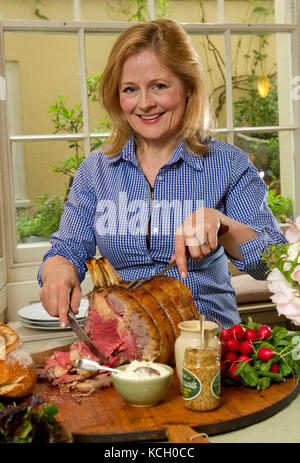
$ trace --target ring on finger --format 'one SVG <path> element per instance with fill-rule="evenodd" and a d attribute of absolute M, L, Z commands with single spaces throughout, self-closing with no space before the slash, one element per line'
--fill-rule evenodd
<path fill-rule="evenodd" d="M 202 241 L 204 242 L 199 245 L 205 248 L 209 247 L 208 246 L 208 242 L 206 241 Z"/>

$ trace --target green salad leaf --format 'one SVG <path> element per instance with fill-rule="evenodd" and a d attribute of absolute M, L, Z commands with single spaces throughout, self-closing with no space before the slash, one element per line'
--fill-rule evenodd
<path fill-rule="evenodd" d="M 25 404 L 18 405 L 11 403 L 6 406 L 0 402 L 0 443 L 51 443 L 56 441 L 61 432 L 61 426 L 57 421 L 55 416 L 58 412 L 58 407 L 53 404 L 47 404 L 40 408 L 38 407 L 45 402 L 39 395 L 32 395 Z"/>

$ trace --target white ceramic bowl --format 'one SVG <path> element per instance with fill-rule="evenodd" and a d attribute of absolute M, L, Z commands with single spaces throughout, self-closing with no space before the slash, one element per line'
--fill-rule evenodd
<path fill-rule="evenodd" d="M 147 407 L 155 405 L 161 401 L 167 393 L 171 385 L 173 376 L 173 368 L 167 365 L 158 363 L 152 363 L 154 369 L 156 364 L 164 368 L 168 371 L 168 375 L 151 377 L 146 379 L 130 379 L 124 378 L 117 373 L 112 373 L 111 376 L 113 384 L 116 390 L 129 405 L 137 407 Z M 128 365 L 119 366 L 118 369 L 125 370 Z"/>

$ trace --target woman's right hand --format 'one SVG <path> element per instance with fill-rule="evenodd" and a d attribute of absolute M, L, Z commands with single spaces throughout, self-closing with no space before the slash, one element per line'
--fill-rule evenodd
<path fill-rule="evenodd" d="M 43 264 L 41 275 L 42 285 L 43 285 L 40 291 L 40 299 L 43 305 L 43 306 L 50 316 L 59 317 L 60 328 L 65 328 L 68 322 L 67 313 L 70 306 L 73 311 L 77 315 L 82 294 L 77 269 L 71 262 L 64 258 L 59 256 L 54 257 L 50 258 Z"/>

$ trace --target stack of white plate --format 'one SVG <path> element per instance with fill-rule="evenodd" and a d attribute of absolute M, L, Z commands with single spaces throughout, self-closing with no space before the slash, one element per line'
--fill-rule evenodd
<path fill-rule="evenodd" d="M 22 324 L 27 327 L 37 329 L 52 330 L 56 330 L 61 329 L 59 323 L 59 319 L 55 317 L 51 317 L 46 311 L 43 307 L 41 303 L 35 303 L 28 306 L 22 308 L 18 311 L 18 315 Z M 80 304 L 79 313 L 75 316 L 81 326 L 82 325 L 87 315 L 88 304 L 87 300 L 83 299 Z M 64 329 L 71 329 L 69 325 Z"/>

